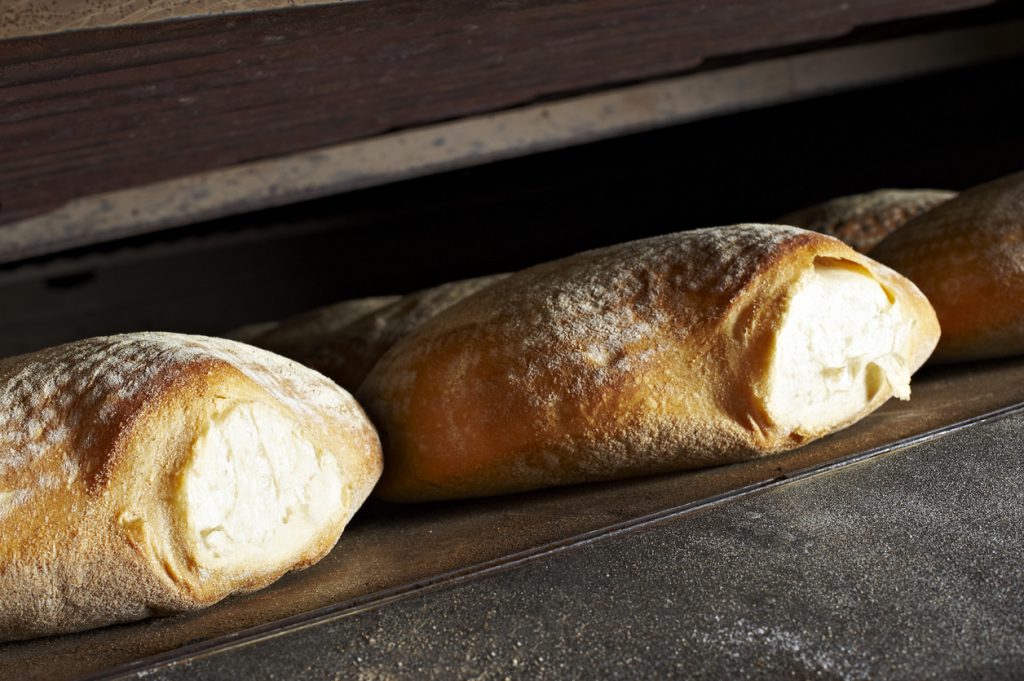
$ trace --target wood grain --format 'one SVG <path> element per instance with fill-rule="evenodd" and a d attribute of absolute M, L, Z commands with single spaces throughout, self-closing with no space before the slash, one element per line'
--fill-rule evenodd
<path fill-rule="evenodd" d="M 483 112 L 500 110 L 540 99 L 683 72 L 709 58 L 820 40 L 845 34 L 854 27 L 989 4 L 991 0 L 864 0 L 855 4 L 821 0 L 791 0 L 784 5 L 753 0 L 724 3 L 658 0 L 436 0 L 374 0 L 367 2 L 88 31 L 0 43 L 0 224 L 42 213 L 75 198 Z"/>
<path fill-rule="evenodd" d="M 165 0 L 158 2 L 142 0 L 6 0 L 0 7 L 0 39 L 42 35 L 67 31 L 103 27 L 129 25 L 165 20 L 217 15 L 350 1 L 346 0 Z"/>
<path fill-rule="evenodd" d="M 463 118 L 213 170 L 197 174 L 75 199 L 54 210 L 0 227 L 0 265 L 242 213 L 319 198 L 593 141 L 852 89 L 856 89 L 984 63 L 998 62 L 1024 54 L 1024 19 L 983 26 L 928 33 L 769 58 L 534 104 L 499 112 Z"/>

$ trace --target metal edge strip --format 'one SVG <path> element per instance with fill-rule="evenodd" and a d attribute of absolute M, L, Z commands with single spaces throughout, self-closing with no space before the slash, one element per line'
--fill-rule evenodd
<path fill-rule="evenodd" d="M 163 230 L 240 213 L 308 200 L 432 174 L 712 117 L 914 77 L 1024 54 L 1024 20 L 817 51 L 677 77 L 437 124 L 73 200 L 56 210 L 0 227 L 0 265 L 82 246 Z"/>
<path fill-rule="evenodd" d="M 645 530 L 654 525 L 676 520 L 779 487 L 810 479 L 895 452 L 924 444 L 976 425 L 1024 413 L 1024 402 L 985 413 L 864 451 L 696 501 L 666 509 L 539 546 L 400 586 L 359 597 L 231 634 L 196 643 L 81 677 L 77 681 L 109 681 L 172 666 L 239 648 L 387 606 L 400 600 L 453 587 L 514 569 L 561 552 Z"/>

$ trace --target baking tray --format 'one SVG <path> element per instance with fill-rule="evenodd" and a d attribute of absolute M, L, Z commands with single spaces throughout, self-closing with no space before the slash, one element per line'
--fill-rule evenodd
<path fill-rule="evenodd" d="M 202 612 L 123 625 L 73 635 L 0 645 L 0 666 L 7 678 L 34 679 L 97 678 L 125 674 L 277 634 L 372 607 L 423 589 L 431 589 L 537 559 L 569 544 L 693 512 L 707 511 L 736 498 L 927 440 L 1015 408 L 1024 403 L 1024 358 L 925 369 L 914 378 L 912 399 L 904 404 L 894 400 L 855 426 L 791 452 L 750 462 L 691 472 L 549 490 L 490 499 L 408 506 L 371 503 L 359 513 L 333 552 L 315 567 L 288 576 L 261 592 L 232 598 Z"/>
<path fill-rule="evenodd" d="M 687 513 L 571 544 L 518 567 L 433 588 L 301 628 L 156 664 L 121 677 L 156 681 L 355 678 L 369 681 L 519 679 L 535 681 L 667 679 L 684 678 L 689 681 L 811 679 L 891 681 L 1024 679 L 1024 496 L 1024 409 L 1018 409 L 865 462 L 786 480 L 703 513 Z"/>

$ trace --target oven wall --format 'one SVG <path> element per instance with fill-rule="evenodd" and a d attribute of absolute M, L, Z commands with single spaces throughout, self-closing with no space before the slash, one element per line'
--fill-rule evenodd
<path fill-rule="evenodd" d="M 595 246 L 677 230 L 747 221 L 769 221 L 790 210 L 834 196 L 886 187 L 932 187 L 960 189 L 1024 168 L 1024 107 L 1017 96 L 1024 60 L 1014 60 L 908 82 L 729 116 L 256 213 L 0 268 L 0 354 L 10 355 L 86 336 L 151 329 L 217 334 L 241 324 L 281 318 L 331 301 L 374 294 L 403 292 L 454 279 L 519 268 Z"/>

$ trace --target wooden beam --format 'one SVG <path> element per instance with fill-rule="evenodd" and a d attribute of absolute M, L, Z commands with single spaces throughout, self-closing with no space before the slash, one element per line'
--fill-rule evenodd
<path fill-rule="evenodd" d="M 699 2 L 691 0 L 436 0 L 372 0 L 365 2 L 88 31 L 0 42 L 0 224 L 44 213 L 74 199 L 371 137 L 387 132 L 515 107 L 537 101 L 679 74 L 711 58 L 813 42 L 841 36 L 858 27 L 986 5 L 992 0 L 863 0 L 854 4 L 822 0 Z"/>

